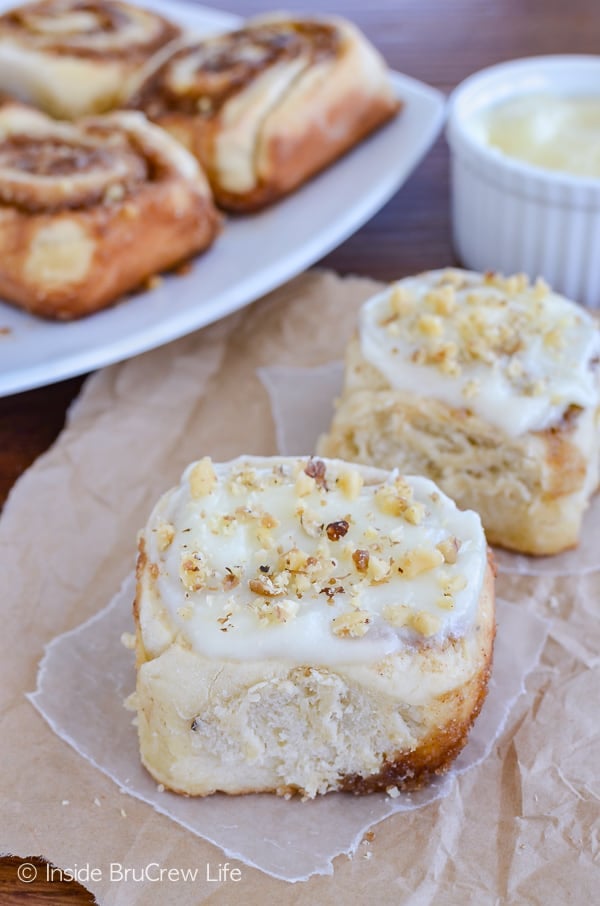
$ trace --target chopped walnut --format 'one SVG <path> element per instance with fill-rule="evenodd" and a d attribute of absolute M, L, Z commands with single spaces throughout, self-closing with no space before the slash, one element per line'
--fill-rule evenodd
<path fill-rule="evenodd" d="M 217 484 L 217 477 L 210 458 L 205 457 L 194 465 L 189 475 L 190 491 L 193 499 L 198 499 L 210 494 Z"/>
<path fill-rule="evenodd" d="M 366 572 L 369 565 L 370 555 L 368 550 L 358 549 L 352 553 L 352 559 L 358 572 Z"/>
<path fill-rule="evenodd" d="M 397 571 L 406 579 L 410 579 L 436 568 L 444 562 L 444 558 L 441 552 L 437 549 L 433 549 L 423 547 L 410 550 L 401 556 L 394 564 Z"/>
<path fill-rule="evenodd" d="M 276 597 L 285 594 L 289 581 L 289 574 L 285 571 L 273 578 L 264 574 L 258 577 L 249 580 L 249 587 L 252 592 L 258 595 L 269 597 Z"/>
<path fill-rule="evenodd" d="M 444 561 L 449 564 L 456 564 L 458 557 L 458 553 L 460 549 L 460 540 L 453 536 L 449 536 L 437 545 L 437 550 L 442 554 Z"/>
<path fill-rule="evenodd" d="M 329 540 L 336 542 L 345 536 L 349 529 L 349 523 L 345 520 L 341 520 L 330 523 L 326 526 L 326 533 Z"/>
<path fill-rule="evenodd" d="M 332 619 L 331 624 L 332 632 L 337 636 L 343 638 L 358 638 L 364 636 L 368 631 L 369 626 L 371 622 L 371 615 L 367 611 L 356 610 L 351 612 L 342 614 Z"/>
<path fill-rule="evenodd" d="M 439 316 L 426 314 L 422 314 L 418 319 L 416 324 L 417 328 L 423 335 L 431 337 L 438 337 L 442 335 L 444 330 L 442 320 Z"/>
<path fill-rule="evenodd" d="M 227 567 L 226 574 L 223 579 L 223 589 L 226 591 L 231 590 L 238 586 L 240 582 L 239 568 L 235 571 Z"/>
<path fill-rule="evenodd" d="M 374 555 L 371 555 L 368 562 L 367 573 L 370 579 L 375 583 L 380 583 L 386 580 L 390 577 L 391 570 L 391 566 L 389 562 L 381 558 Z"/>
<path fill-rule="evenodd" d="M 174 527 L 171 523 L 161 522 L 156 530 L 156 537 L 158 550 L 162 552 L 166 551 L 171 544 L 175 536 L 175 531 Z"/>
<path fill-rule="evenodd" d="M 405 509 L 402 514 L 405 521 L 413 525 L 418 525 L 423 521 L 425 514 L 425 507 L 420 502 L 414 502 Z"/>
<path fill-rule="evenodd" d="M 357 469 L 347 469 L 342 472 L 337 479 L 336 483 L 344 495 L 350 500 L 354 500 L 358 498 L 364 483 L 362 476 Z"/>
<path fill-rule="evenodd" d="M 250 605 L 261 623 L 270 624 L 286 623 L 296 617 L 300 606 L 299 602 L 285 598 L 285 599 L 266 600 L 263 598 L 257 598 Z"/>
<path fill-rule="evenodd" d="M 446 574 L 442 573 L 439 578 L 439 585 L 443 588 L 444 593 L 453 594 L 462 590 L 467 587 L 468 581 L 465 575 L 459 573 L 449 576 Z"/>
<path fill-rule="evenodd" d="M 406 626 L 411 616 L 412 612 L 411 608 L 406 605 L 400 604 L 395 604 L 391 605 L 386 605 L 383 610 L 382 613 L 383 618 L 391 625 L 397 628 L 400 628 Z"/>
<path fill-rule="evenodd" d="M 456 296 L 455 289 L 451 286 L 442 286 L 426 294 L 425 299 L 425 303 L 431 307 L 436 314 L 446 316 L 452 313 L 456 307 Z M 441 333 L 441 329 L 438 334 Z"/>
<path fill-rule="evenodd" d="M 414 611 L 407 625 L 421 635 L 428 637 L 436 634 L 441 628 L 442 622 L 439 618 L 425 611 Z"/>
<path fill-rule="evenodd" d="M 309 559 L 315 562 L 314 558 L 310 558 L 305 552 L 296 547 L 295 547 L 281 555 L 280 561 L 281 568 L 288 570 L 291 572 L 300 572 L 306 570 L 309 565 Z"/>
<path fill-rule="evenodd" d="M 308 537 L 317 538 L 321 535 L 324 527 L 323 522 L 315 512 L 301 507 L 297 513 L 301 525 Z"/>
<path fill-rule="evenodd" d="M 416 303 L 413 295 L 405 286 L 395 285 L 392 290 L 389 297 L 389 304 L 391 312 L 396 316 L 404 316 L 411 313 L 414 309 Z"/>
<path fill-rule="evenodd" d="M 308 575 L 301 573 L 296 573 L 291 575 L 291 583 L 297 595 L 301 597 L 305 593 L 313 586 L 310 578 Z"/>
<path fill-rule="evenodd" d="M 278 527 L 279 523 L 277 519 L 272 514 L 266 513 L 261 516 L 260 521 L 261 526 L 269 530 L 273 529 Z"/>
<path fill-rule="evenodd" d="M 206 576 L 206 571 L 199 554 L 195 554 L 183 553 L 180 567 L 180 578 L 185 588 L 189 591 L 199 591 L 203 586 Z"/>
<path fill-rule="evenodd" d="M 323 490 L 327 490 L 326 475 L 326 468 L 325 463 L 321 460 L 311 458 L 307 464 L 305 470 L 304 470 L 306 474 L 314 479 L 318 487 Z"/>
<path fill-rule="evenodd" d="M 397 516 L 402 515 L 409 505 L 411 501 L 411 497 L 402 495 L 396 487 L 386 484 L 377 489 L 374 496 L 377 505 L 381 512 L 388 515 Z"/>

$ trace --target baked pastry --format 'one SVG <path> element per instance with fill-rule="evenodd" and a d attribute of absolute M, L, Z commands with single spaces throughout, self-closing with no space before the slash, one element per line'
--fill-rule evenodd
<path fill-rule="evenodd" d="M 360 312 L 359 335 L 352 340 L 347 351 L 345 385 L 329 433 L 320 441 L 320 453 L 427 475 L 462 506 L 480 513 L 489 542 L 527 554 L 553 554 L 577 545 L 584 510 L 597 486 L 600 445 L 600 336 L 593 318 L 583 309 L 550 291 L 542 280 L 532 286 L 523 275 L 509 278 L 445 269 L 402 280 L 367 302 Z"/>
<path fill-rule="evenodd" d="M 383 59 L 353 24 L 334 17 L 298 18 L 274 14 L 251 21 L 241 30 L 185 43 L 149 72 L 130 102 L 192 149 L 207 171 L 218 205 L 233 211 L 252 211 L 278 199 L 327 165 L 396 113 L 400 105 L 394 94 Z"/>
<path fill-rule="evenodd" d="M 190 795 L 263 792 L 309 797 L 335 790 L 362 792 L 417 788 L 446 769 L 462 746 L 485 697 L 494 635 L 493 579 L 481 524 L 475 512 L 461 512 L 431 481 L 318 458 L 243 458 L 215 466 L 205 458 L 185 470 L 180 485 L 161 498 L 140 537 L 135 604 L 137 683 L 135 694 L 142 762 L 155 779 L 171 790 Z"/>
<path fill-rule="evenodd" d="M 152 11 L 115 0 L 42 0 L 16 7 L 0 16 L 0 90 L 24 102 L 30 103 L 59 118 L 72 118 L 106 111 L 119 105 L 131 89 L 131 79 L 150 56 L 180 34 L 180 29 Z"/>
<path fill-rule="evenodd" d="M 206 248 L 215 237 L 220 222 L 207 183 L 194 158 L 173 139 L 136 112 L 113 113 L 72 124 L 53 121 L 40 112 L 16 103 L 0 107 L 0 297 L 36 314 L 59 319 L 77 318 L 106 306 L 150 276 Z"/>

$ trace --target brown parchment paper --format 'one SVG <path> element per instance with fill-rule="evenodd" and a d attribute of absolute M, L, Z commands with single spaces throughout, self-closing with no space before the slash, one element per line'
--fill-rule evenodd
<path fill-rule="evenodd" d="M 127 795 L 56 736 L 24 696 L 35 688 L 37 666 L 46 643 L 102 609 L 131 569 L 136 532 L 159 493 L 175 481 L 187 461 L 205 453 L 224 460 L 240 453 L 273 454 L 276 442 L 268 398 L 255 369 L 268 366 L 315 366 L 340 357 L 353 328 L 356 308 L 377 286 L 374 282 L 311 272 L 229 319 L 161 349 L 100 372 L 87 382 L 56 445 L 16 484 L 0 521 L 0 593 L 2 598 L 0 744 L 2 752 L 1 849 L 21 856 L 39 854 L 64 867 L 89 865 L 101 869 L 102 880 L 88 883 L 102 904 L 277 903 L 505 904 L 594 903 L 598 890 L 599 802 L 597 767 L 600 762 L 598 723 L 600 633 L 598 629 L 599 572 L 563 577 L 501 574 L 497 593 L 550 620 L 549 636 L 540 660 L 491 755 L 475 769 L 463 775 L 447 797 L 420 810 L 389 817 L 351 859 L 343 856 L 334 861 L 334 877 L 317 877 L 293 886 L 241 865 L 241 880 L 218 879 L 223 853 Z M 123 868 L 200 868 L 194 881 L 111 880 L 111 862 L 117 879 Z"/>

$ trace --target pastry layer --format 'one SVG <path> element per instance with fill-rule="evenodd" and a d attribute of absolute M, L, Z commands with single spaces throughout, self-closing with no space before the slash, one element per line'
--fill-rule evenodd
<path fill-rule="evenodd" d="M 482 277 L 457 271 L 444 271 L 406 280 L 365 304 L 360 316 L 360 336 L 351 342 L 347 351 L 345 385 L 329 432 L 318 445 L 322 454 L 427 475 L 461 505 L 479 512 L 490 542 L 529 554 L 553 554 L 577 544 L 584 511 L 597 485 L 600 454 L 598 331 L 587 312 L 551 293 L 541 284 L 528 288 L 521 278 Z"/>
<path fill-rule="evenodd" d="M 141 536 L 136 604 L 138 678 L 136 698 L 142 760 L 155 778 L 169 788 L 192 795 L 262 791 L 314 795 L 336 789 L 366 792 L 391 786 L 416 787 L 447 767 L 464 742 L 485 694 L 494 634 L 493 582 L 484 536 L 475 513 L 461 513 L 430 482 L 331 461 L 245 458 L 220 467 L 204 460 L 189 467 L 179 486 L 160 500 Z"/>
<path fill-rule="evenodd" d="M 218 203 L 235 211 L 256 209 L 286 194 L 396 113 L 400 105 L 394 96 L 383 60 L 357 29 L 345 20 L 330 18 L 296 19 L 273 15 L 249 22 L 246 28 L 209 39 L 185 43 L 149 73 L 131 100 L 192 150 L 206 168 Z"/>
<path fill-rule="evenodd" d="M 133 78 L 149 57 L 179 35 L 180 29 L 152 11 L 114 0 L 42 0 L 17 7 L 0 16 L 0 90 L 23 101 L 39 107 L 54 116 L 71 119 L 81 116 L 103 112 L 119 105 L 131 90 Z"/>
<path fill-rule="evenodd" d="M 0 111 L 0 296 L 38 315 L 64 319 L 78 317 L 102 308 L 152 275 L 206 248 L 215 237 L 220 221 L 212 203 L 209 187 L 195 160 L 171 138 L 136 112 L 116 113 L 71 124 L 53 122 L 43 114 L 18 104 L 5 104 Z"/>

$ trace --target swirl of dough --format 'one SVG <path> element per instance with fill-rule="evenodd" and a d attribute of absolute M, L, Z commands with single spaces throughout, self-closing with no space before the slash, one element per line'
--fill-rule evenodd
<path fill-rule="evenodd" d="M 147 83 L 145 94 L 147 102 L 160 104 L 162 99 L 169 109 L 210 115 L 218 111 L 229 98 L 240 91 L 265 70 L 282 62 L 301 59 L 307 65 L 334 56 L 338 51 L 341 39 L 337 28 L 329 23 L 312 20 L 279 20 L 262 23 L 184 46 L 169 58 Z"/>
<path fill-rule="evenodd" d="M 179 29 L 162 17 L 151 11 L 114 0 L 41 0 L 41 2 L 27 4 L 10 11 L 0 18 L 3 27 L 11 33 L 13 37 L 39 49 L 79 56 L 96 56 L 109 57 L 113 55 L 150 53 L 178 35 Z"/>
<path fill-rule="evenodd" d="M 30 212 L 51 211 L 86 207 L 103 201 L 118 201 L 149 177 L 153 165 L 133 137 L 124 132 L 115 132 L 108 142 L 101 130 L 94 130 L 93 119 L 87 127 L 60 123 L 51 123 L 42 115 L 24 108 L 7 107 L 0 114 L 0 201 Z"/>

